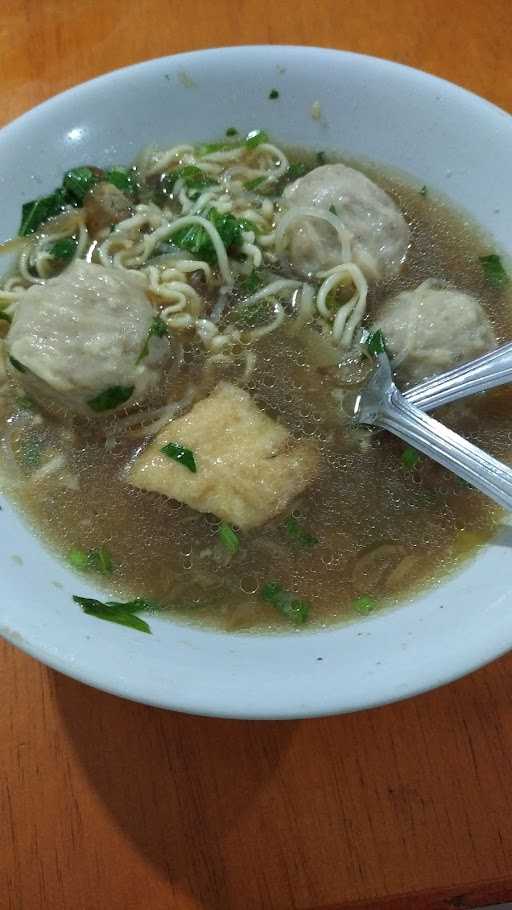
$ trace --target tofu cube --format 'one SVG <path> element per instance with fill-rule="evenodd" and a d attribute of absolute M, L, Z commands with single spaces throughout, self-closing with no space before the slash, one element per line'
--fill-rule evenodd
<path fill-rule="evenodd" d="M 303 492 L 318 474 L 320 460 L 318 448 L 313 441 L 296 441 L 286 428 L 260 410 L 246 391 L 228 382 L 221 382 L 207 398 L 195 404 L 188 414 L 170 421 L 135 460 L 130 469 L 128 479 L 133 486 L 178 500 L 199 511 L 211 513 L 244 530 L 260 526 L 282 512 L 294 497 Z M 160 451 L 170 441 L 193 451 L 197 469 L 195 474 Z"/>

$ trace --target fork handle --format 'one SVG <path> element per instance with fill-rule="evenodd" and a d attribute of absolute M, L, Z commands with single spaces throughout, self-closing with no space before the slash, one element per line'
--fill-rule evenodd
<path fill-rule="evenodd" d="M 379 413 L 375 422 L 381 427 L 390 431 L 429 457 L 438 462 L 482 492 L 504 508 L 512 511 L 512 469 L 497 460 L 465 439 L 408 402 L 402 394 L 395 388 Z"/>
<path fill-rule="evenodd" d="M 512 381 L 512 343 L 508 343 L 491 352 L 442 374 L 436 376 L 414 387 L 403 393 L 408 402 L 424 410 L 430 410 L 456 400 Z"/>

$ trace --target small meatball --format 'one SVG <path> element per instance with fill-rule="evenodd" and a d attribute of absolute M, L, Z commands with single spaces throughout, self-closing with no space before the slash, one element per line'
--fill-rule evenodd
<path fill-rule="evenodd" d="M 413 290 L 405 291 L 386 301 L 380 311 L 371 329 L 381 329 L 386 341 L 386 345 L 402 375 L 407 380 L 417 382 L 478 356 L 496 347 L 496 338 L 488 318 L 478 300 L 470 294 L 443 285 L 438 281 L 429 279 Z"/>
<path fill-rule="evenodd" d="M 148 343 L 148 353 L 137 363 L 145 344 L 155 312 L 146 295 L 142 276 L 77 260 L 60 275 L 28 289 L 16 307 L 6 341 L 6 345 L 16 377 L 32 395 L 46 405 L 52 402 L 83 414 L 93 416 L 142 399 L 159 378 L 162 362 L 169 350 L 168 338 L 151 337 Z M 95 406 L 90 403 L 105 392 L 110 393 Z"/>
<path fill-rule="evenodd" d="M 84 206 L 86 217 L 86 222 L 89 233 L 94 238 L 107 228 L 122 221 L 130 216 L 132 210 L 131 201 L 124 193 L 111 183 L 99 181 L 85 197 Z"/>
<path fill-rule="evenodd" d="M 187 415 L 172 420 L 134 461 L 129 473 L 129 482 L 136 487 L 161 494 L 184 503 L 201 512 L 212 513 L 244 530 L 260 526 L 283 511 L 292 499 L 304 491 L 316 477 L 319 469 L 319 453 L 315 442 L 294 440 L 287 429 L 261 411 L 247 392 L 227 382 L 221 382 L 209 397 L 195 404 Z M 179 443 L 193 452 L 196 465 L 195 474 L 160 451 L 169 442 Z"/>
<path fill-rule="evenodd" d="M 340 163 L 318 167 L 286 188 L 283 197 L 286 207 L 284 217 L 296 207 L 313 207 L 337 215 L 345 227 L 352 235 L 352 258 L 369 280 L 389 278 L 397 274 L 405 258 L 410 240 L 409 227 L 401 212 L 388 194 L 359 171 Z M 291 224 L 288 230 L 288 255 L 292 267 L 303 275 L 310 275 L 341 264 L 341 243 L 335 229 L 325 221 L 312 217 L 305 216 Z"/>

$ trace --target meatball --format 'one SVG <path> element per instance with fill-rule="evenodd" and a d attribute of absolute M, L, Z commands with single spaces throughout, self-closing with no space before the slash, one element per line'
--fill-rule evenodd
<path fill-rule="evenodd" d="M 313 207 L 337 215 L 345 227 L 352 235 L 352 259 L 361 269 L 368 279 L 373 280 L 392 277 L 398 273 L 406 255 L 410 240 L 409 227 L 401 212 L 388 194 L 359 171 L 341 164 L 319 166 L 286 188 L 283 196 L 288 212 L 298 207 Z M 341 263 L 341 244 L 334 227 L 325 221 L 307 215 L 292 223 L 287 231 L 289 263 L 299 272 L 306 275 L 334 267 Z"/>
<path fill-rule="evenodd" d="M 167 337 L 150 337 L 149 333 L 155 313 L 145 293 L 142 276 L 77 260 L 59 276 L 29 288 L 16 307 L 6 341 L 7 351 L 19 380 L 32 395 L 46 404 L 52 402 L 76 412 L 93 416 L 142 399 L 159 378 L 161 363 L 170 349 Z"/>
<path fill-rule="evenodd" d="M 413 290 L 405 291 L 386 301 L 379 311 L 378 317 L 372 325 L 372 329 L 382 329 L 387 347 L 405 380 L 418 382 L 429 376 L 442 372 L 480 355 L 496 346 L 496 338 L 490 323 L 479 301 L 470 294 L 443 285 L 438 281 L 429 279 Z"/>
<path fill-rule="evenodd" d="M 129 198 L 115 186 L 107 182 L 98 182 L 85 197 L 84 205 L 87 227 L 90 235 L 94 238 L 101 235 L 105 230 L 129 217 L 132 211 L 131 202 Z"/>

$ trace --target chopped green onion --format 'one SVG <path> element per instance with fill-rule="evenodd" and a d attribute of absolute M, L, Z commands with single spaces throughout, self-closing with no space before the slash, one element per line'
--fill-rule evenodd
<path fill-rule="evenodd" d="M 36 439 L 28 439 L 22 443 L 22 459 L 25 464 L 31 467 L 35 467 L 40 466 L 43 447 L 40 441 Z"/>
<path fill-rule="evenodd" d="M 279 583 L 273 582 L 264 585 L 261 590 L 261 595 L 264 600 L 272 605 L 283 615 L 297 625 L 303 624 L 308 620 L 310 609 L 310 603 L 306 600 L 299 598 L 294 594 L 283 589 Z"/>
<path fill-rule="evenodd" d="M 63 182 L 63 186 L 81 205 L 86 195 L 98 181 L 98 178 L 89 167 L 78 167 L 72 169 L 65 174 Z"/>
<path fill-rule="evenodd" d="M 181 229 L 172 234 L 171 238 L 174 244 L 199 256 L 209 262 L 215 262 L 217 257 L 210 237 L 201 225 L 193 225 Z M 241 248 L 243 242 L 242 231 L 242 223 L 229 213 L 221 214 L 215 208 L 211 208 L 206 216 L 217 230 L 225 246 L 228 250 Z"/>
<path fill-rule="evenodd" d="M 240 142 L 224 142 L 217 142 L 204 144 L 198 147 L 197 152 L 200 157 L 215 153 L 219 151 L 225 151 L 234 149 L 239 147 Z M 229 135 L 236 135 L 236 130 L 234 134 Z"/>
<path fill-rule="evenodd" d="M 122 386 L 113 386 L 106 389 L 93 398 L 87 401 L 88 406 L 94 411 L 99 413 L 111 410 L 124 403 L 130 398 L 133 393 L 135 386 L 126 387 Z"/>
<path fill-rule="evenodd" d="M 243 185 L 246 190 L 250 191 L 254 191 L 264 183 L 267 179 L 266 175 L 262 175 L 250 180 L 246 181 Z"/>
<path fill-rule="evenodd" d="M 138 598 L 132 601 L 126 603 L 114 602 L 108 602 L 104 603 L 96 599 L 73 595 L 74 602 L 80 605 L 85 613 L 100 619 L 126 626 L 145 633 L 151 633 L 149 625 L 134 613 L 146 609 L 151 602 Z"/>
<path fill-rule="evenodd" d="M 220 214 L 215 208 L 211 208 L 208 214 L 208 218 L 217 230 L 225 246 L 228 250 L 233 247 L 241 247 L 243 242 L 242 231 L 248 229 L 244 226 L 244 222 L 240 221 L 229 213 Z"/>
<path fill-rule="evenodd" d="M 305 175 L 308 171 L 308 166 L 303 162 L 295 162 L 290 165 L 285 175 L 288 182 L 293 181 Z"/>
<path fill-rule="evenodd" d="M 299 522 L 291 515 L 286 522 L 286 527 L 288 534 L 291 538 L 302 546 L 309 547 L 316 545 L 318 543 L 318 539 L 299 524 Z"/>
<path fill-rule="evenodd" d="M 20 236 L 26 236 L 34 232 L 44 223 L 50 218 L 62 212 L 63 208 L 69 201 L 66 194 L 62 189 L 58 189 L 54 193 L 23 204 L 21 224 L 18 232 Z"/>
<path fill-rule="evenodd" d="M 137 188 L 136 178 L 134 170 L 119 166 L 115 166 L 106 172 L 103 179 L 107 182 L 112 184 L 121 191 L 129 195 L 135 195 Z"/>
<path fill-rule="evenodd" d="M 334 205 L 335 204 L 333 204 L 329 206 L 329 212 L 334 215 L 337 215 L 337 211 Z"/>
<path fill-rule="evenodd" d="M 491 254 L 486 256 L 480 257 L 480 259 L 486 280 L 493 288 L 502 288 L 509 283 L 510 278 L 503 265 L 500 257 L 496 254 Z"/>
<path fill-rule="evenodd" d="M 250 274 L 240 279 L 238 287 L 244 293 L 252 294 L 261 287 L 263 283 L 263 279 L 260 273 L 255 268 Z"/>
<path fill-rule="evenodd" d="M 239 225 L 242 232 L 252 232 L 256 235 L 260 234 L 260 229 L 250 220 L 242 217 L 239 221 Z"/>
<path fill-rule="evenodd" d="M 212 263 L 216 261 L 216 253 L 208 233 L 204 230 L 202 226 L 193 224 L 189 227 L 185 227 L 173 233 L 171 239 L 174 244 L 182 249 L 186 250 L 208 262 Z"/>
<path fill-rule="evenodd" d="M 378 605 L 375 599 L 367 595 L 362 595 L 362 596 L 355 598 L 352 603 L 353 608 L 359 613 L 363 615 L 367 615 L 377 609 Z"/>
<path fill-rule="evenodd" d="M 58 239 L 49 249 L 49 253 L 53 259 L 66 263 L 72 259 L 77 249 L 78 243 L 78 238 L 73 236 L 73 237 Z"/>
<path fill-rule="evenodd" d="M 6 321 L 9 323 L 13 322 L 12 321 L 12 317 L 4 310 L 0 310 L 0 320 L 2 320 Z"/>
<path fill-rule="evenodd" d="M 231 137 L 233 137 L 238 135 L 238 131 L 235 127 L 230 127 L 226 129 L 226 136 Z"/>
<path fill-rule="evenodd" d="M 238 551 L 240 547 L 240 541 L 239 537 L 230 525 L 225 522 L 222 522 L 219 527 L 218 532 L 219 539 L 224 548 L 231 554 L 235 555 Z"/>
<path fill-rule="evenodd" d="M 9 355 L 9 360 L 13 367 L 20 372 L 24 373 L 28 372 L 28 369 L 19 361 L 15 358 Z"/>
<path fill-rule="evenodd" d="M 182 465 L 193 473 L 197 473 L 197 469 L 193 452 L 189 449 L 177 443 L 170 442 L 161 448 L 160 451 L 168 457 Z"/>
<path fill-rule="evenodd" d="M 67 558 L 68 561 L 72 567 L 78 570 L 84 570 L 88 569 L 90 565 L 89 558 L 89 552 L 79 548 L 72 548 L 69 552 Z"/>
<path fill-rule="evenodd" d="M 402 453 L 401 457 L 401 461 L 404 467 L 411 469 L 415 468 L 421 460 L 421 454 L 411 447 L 406 447 Z"/>
<path fill-rule="evenodd" d="M 35 403 L 30 397 L 21 395 L 16 398 L 16 403 L 19 408 L 31 411 L 35 409 Z"/>
<path fill-rule="evenodd" d="M 91 563 L 96 567 L 101 574 L 106 575 L 112 574 L 113 568 L 112 557 L 109 550 L 106 547 L 103 546 L 90 552 Z"/>
<path fill-rule="evenodd" d="M 275 89 L 272 89 L 269 94 L 269 98 L 270 100 L 274 100 L 279 98 L 279 91 Z"/>
<path fill-rule="evenodd" d="M 239 304 L 233 311 L 233 316 L 235 324 L 242 328 L 252 328 L 266 324 L 275 313 L 274 305 L 271 300 L 263 298 L 257 301 Z"/>
<path fill-rule="evenodd" d="M 428 193 L 428 189 L 426 185 L 423 185 L 420 190 L 419 192 L 421 196 L 426 197 Z"/>
<path fill-rule="evenodd" d="M 167 326 L 160 316 L 155 316 L 151 323 L 142 349 L 136 361 L 137 366 L 148 354 L 149 352 L 149 342 L 152 337 L 164 337 L 167 333 Z"/>
<path fill-rule="evenodd" d="M 374 356 L 386 352 L 385 338 L 382 331 L 379 329 L 370 334 L 366 341 L 366 347 L 369 354 Z"/>
<path fill-rule="evenodd" d="M 245 140 L 245 144 L 249 149 L 253 149 L 260 145 L 260 144 L 268 142 L 268 137 L 267 133 L 263 130 L 252 130 L 247 136 Z"/>
<path fill-rule="evenodd" d="M 316 157 L 317 165 L 324 165 L 326 162 L 326 155 L 324 151 L 319 151 L 316 153 Z"/>
<path fill-rule="evenodd" d="M 305 175 L 310 169 L 306 163 L 302 162 L 296 162 L 291 164 L 286 172 L 277 182 L 275 190 L 276 194 L 280 194 L 288 184 Z"/>
<path fill-rule="evenodd" d="M 111 553 L 104 545 L 98 548 L 86 550 L 79 548 L 72 548 L 68 554 L 68 561 L 75 569 L 84 570 L 92 569 L 103 575 L 111 575 L 113 571 L 113 565 Z"/>

